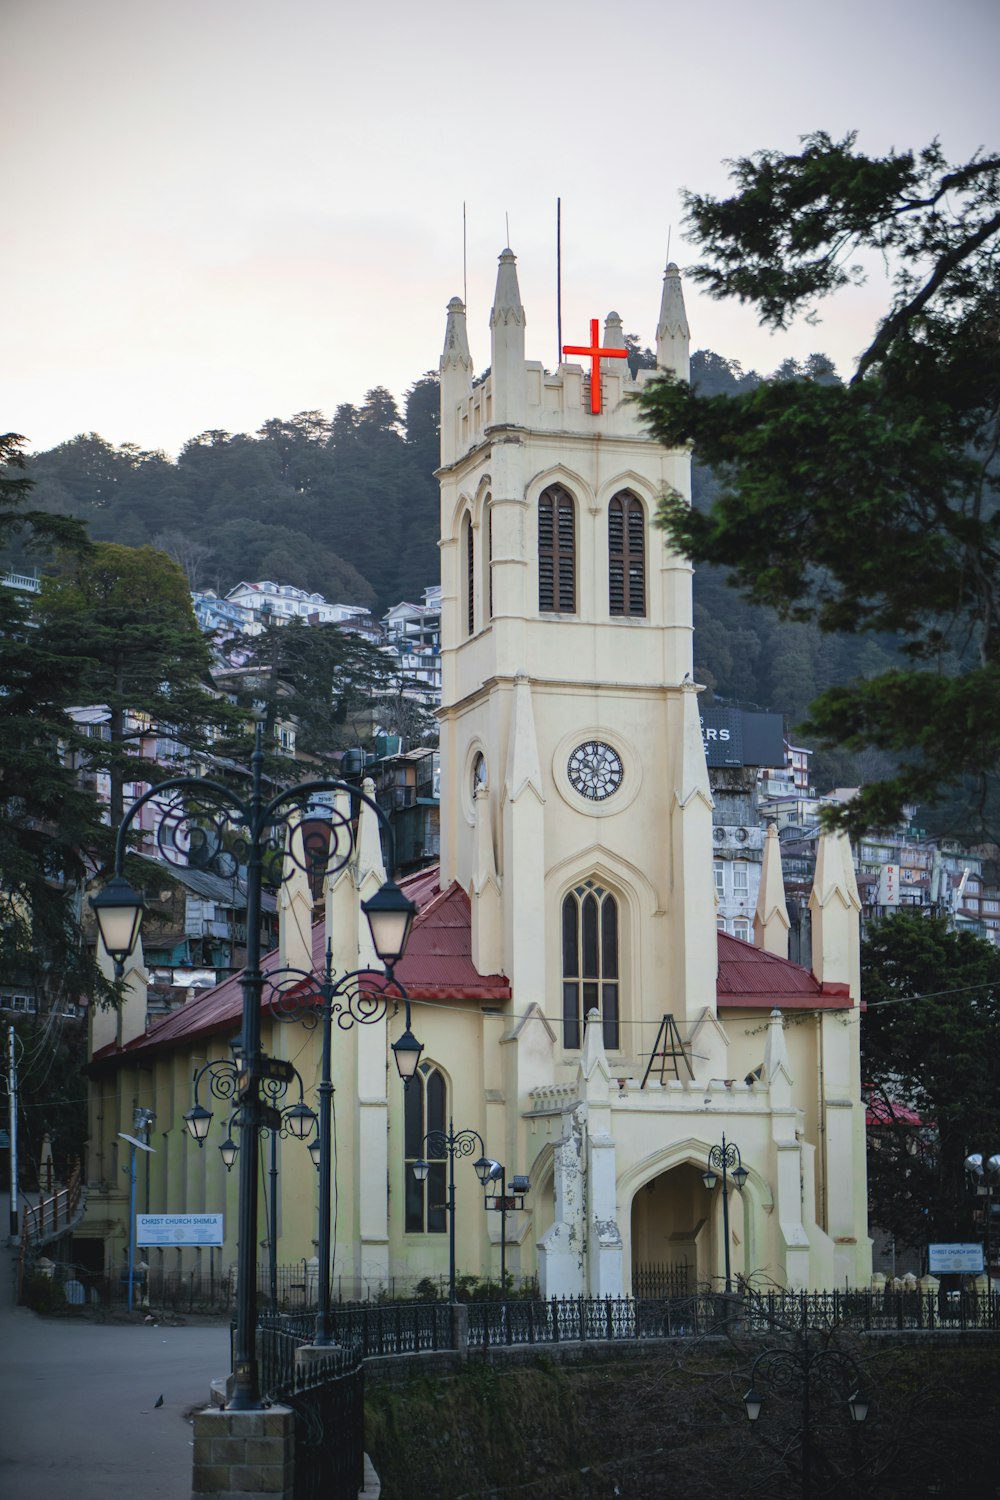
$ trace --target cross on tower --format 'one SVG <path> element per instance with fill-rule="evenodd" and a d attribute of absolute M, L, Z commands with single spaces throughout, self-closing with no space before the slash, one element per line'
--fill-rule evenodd
<path fill-rule="evenodd" d="M 616 348 L 601 348 L 599 342 L 599 319 L 590 319 L 591 343 L 590 347 L 576 346 L 563 346 L 563 353 L 588 356 L 591 360 L 591 412 L 598 415 L 601 411 L 601 384 L 599 362 L 600 357 L 627 358 L 627 350 Z"/>

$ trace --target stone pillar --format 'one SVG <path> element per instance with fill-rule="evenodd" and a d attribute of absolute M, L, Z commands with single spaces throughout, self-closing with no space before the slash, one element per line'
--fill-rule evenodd
<path fill-rule="evenodd" d="M 294 1413 L 287 1406 L 275 1405 L 267 1409 L 252 1411 L 233 1411 L 211 1407 L 194 1415 L 194 1451 L 191 1500 L 234 1500 L 238 1496 L 246 1500 L 294 1500 Z"/>
<path fill-rule="evenodd" d="M 543 1297 L 583 1295 L 585 1288 L 585 1182 L 583 1105 L 577 1104 L 572 1113 L 565 1117 L 565 1133 L 554 1151 L 554 1183 L 555 1211 L 554 1222 L 538 1241 L 539 1285 Z"/>

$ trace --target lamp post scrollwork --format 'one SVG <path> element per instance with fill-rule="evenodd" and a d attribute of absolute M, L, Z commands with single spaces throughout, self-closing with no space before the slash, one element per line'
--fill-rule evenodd
<path fill-rule="evenodd" d="M 292 1065 L 281 1059 L 269 1060 L 270 1072 L 262 1081 L 263 1098 L 259 1109 L 258 1130 L 270 1140 L 268 1224 L 268 1242 L 269 1290 L 272 1309 L 277 1309 L 277 1141 L 279 1136 L 305 1140 L 312 1132 L 317 1116 L 304 1102 L 303 1080 Z M 233 1046 L 233 1058 L 210 1060 L 194 1073 L 195 1105 L 183 1116 L 189 1132 L 202 1148 L 208 1136 L 213 1116 L 199 1101 L 201 1081 L 207 1077 L 210 1094 L 221 1101 L 229 1102 L 238 1097 L 243 1076 L 242 1056 L 238 1046 Z M 239 1156 L 240 1145 L 233 1134 L 234 1126 L 242 1130 L 241 1110 L 239 1106 L 228 1117 L 225 1138 L 218 1148 L 228 1174 Z M 298 1101 L 286 1104 L 281 1103 L 292 1081 L 298 1083 Z"/>
<path fill-rule="evenodd" d="M 720 1145 L 715 1145 L 709 1150 L 707 1170 L 701 1174 L 704 1185 L 711 1192 L 715 1187 L 721 1172 L 723 1217 L 725 1277 L 725 1291 L 728 1296 L 732 1291 L 728 1180 L 730 1175 L 738 1190 L 742 1190 L 749 1174 L 748 1170 L 743 1166 L 739 1149 L 734 1143 L 728 1142 L 723 1134 Z"/>
<path fill-rule="evenodd" d="M 377 953 L 385 966 L 385 972 L 361 970 L 334 977 L 332 947 L 328 940 L 322 977 L 293 968 L 274 970 L 265 977 L 266 1003 L 270 1014 L 278 1021 L 301 1024 L 309 1030 L 322 1025 L 321 1079 L 319 1086 L 319 1145 L 314 1157 L 319 1170 L 318 1307 L 314 1344 L 324 1347 L 333 1343 L 330 1308 L 332 1163 L 332 1033 L 334 1018 L 342 1031 L 384 1020 L 391 1006 L 404 1005 L 404 1033 L 392 1046 L 397 1068 L 406 1089 L 415 1074 L 423 1047 L 412 1034 L 410 1004 L 404 987 L 395 979 L 393 970 L 409 932 L 400 932 L 398 923 L 380 925 L 380 914 L 372 915 L 373 902 L 363 903 Z"/>
<path fill-rule="evenodd" d="M 247 783 L 239 788 L 199 776 L 174 776 L 149 789 L 127 810 L 117 832 L 114 876 L 92 903 L 104 944 L 119 974 L 138 940 L 144 901 L 123 876 L 131 830 L 142 809 L 154 803 L 158 816 L 155 839 L 160 857 L 169 864 L 194 866 L 244 883 L 246 895 L 246 963 L 241 978 L 243 1000 L 239 1058 L 232 1084 L 243 1141 L 239 1154 L 239 1193 L 236 1318 L 231 1409 L 256 1410 L 262 1407 L 255 1344 L 257 1315 L 256 1238 L 259 1202 L 259 1128 L 268 1123 L 268 1082 L 280 1060 L 267 1057 L 261 1047 L 262 972 L 260 930 L 263 881 L 279 884 L 298 868 L 315 882 L 344 870 L 355 850 L 354 817 L 363 809 L 376 818 L 386 836 L 388 870 L 394 867 L 393 831 L 378 804 L 353 784 L 333 779 L 314 779 L 275 791 L 265 784 L 262 724 L 258 723 Z M 371 900 L 363 904 L 379 955 L 389 971 L 402 953 L 416 909 L 390 877 Z M 395 1048 L 396 1059 L 415 1070 L 421 1048 L 408 1027 Z M 187 1123 L 193 1132 L 208 1124 L 198 1115 Z"/>
<path fill-rule="evenodd" d="M 424 1182 L 428 1176 L 432 1159 L 440 1160 L 447 1156 L 449 1167 L 447 1208 L 449 1225 L 449 1300 L 452 1305 L 456 1302 L 456 1280 L 455 1159 L 472 1156 L 476 1150 L 485 1156 L 485 1146 L 482 1138 L 474 1129 L 455 1130 L 450 1119 L 447 1133 L 439 1129 L 428 1132 L 420 1145 L 427 1155 L 412 1162 L 412 1171 L 417 1181 Z"/>
<path fill-rule="evenodd" d="M 801 1493 L 804 1500 L 810 1500 L 812 1479 L 812 1412 L 815 1396 L 823 1394 L 844 1405 L 854 1432 L 869 1416 L 870 1402 L 863 1392 L 860 1371 L 854 1359 L 845 1352 L 827 1345 L 815 1348 L 804 1337 L 797 1346 L 766 1349 L 757 1356 L 752 1367 L 750 1387 L 743 1399 L 747 1416 L 751 1423 L 759 1421 L 769 1391 L 780 1397 L 800 1398 Z"/>

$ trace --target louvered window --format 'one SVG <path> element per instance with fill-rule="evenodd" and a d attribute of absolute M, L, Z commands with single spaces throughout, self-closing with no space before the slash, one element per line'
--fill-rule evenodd
<path fill-rule="evenodd" d="M 611 500 L 609 510 L 609 611 L 612 616 L 644 617 L 646 613 L 645 542 L 645 519 L 641 501 L 624 492 Z"/>
<path fill-rule="evenodd" d="M 574 1050 L 582 1045 L 583 1023 L 590 1009 L 598 1009 L 602 1019 L 604 1047 L 611 1050 L 619 1049 L 620 1004 L 617 903 L 614 897 L 589 879 L 565 896 L 562 910 L 563 996 L 564 1047 Z"/>
<path fill-rule="evenodd" d="M 575 506 L 572 496 L 560 486 L 553 486 L 543 492 L 539 500 L 538 521 L 539 610 L 575 613 Z"/>

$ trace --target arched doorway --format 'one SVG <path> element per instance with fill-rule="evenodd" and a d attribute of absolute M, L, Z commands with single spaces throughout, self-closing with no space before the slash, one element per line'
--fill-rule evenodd
<path fill-rule="evenodd" d="M 723 1285 L 725 1257 L 721 1184 L 711 1191 L 704 1187 L 701 1167 L 686 1161 L 649 1180 L 633 1196 L 631 1210 L 631 1251 L 632 1293 L 636 1296 L 682 1295 L 710 1285 L 718 1289 Z M 741 1194 L 729 1188 L 730 1265 L 732 1277 L 743 1274 L 745 1259 L 744 1215 Z"/>

